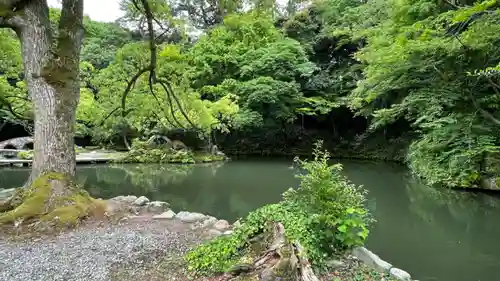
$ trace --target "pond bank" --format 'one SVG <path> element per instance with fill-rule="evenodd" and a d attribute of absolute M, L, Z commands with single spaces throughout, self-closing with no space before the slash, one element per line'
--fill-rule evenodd
<path fill-rule="evenodd" d="M 126 196 L 119 196 L 108 200 L 107 221 L 87 221 L 78 228 L 53 235 L 33 237 L 19 236 L 25 229 L 14 229 L 15 235 L 10 231 L 0 229 L 0 259 L 7 270 L 0 270 L 0 280 L 16 281 L 21 280 L 64 280 L 68 277 L 72 280 L 119 281 L 133 281 L 145 278 L 152 281 L 175 280 L 192 280 L 187 278 L 186 266 L 181 257 L 191 248 L 215 236 L 232 234 L 232 226 L 226 221 L 199 213 L 184 212 L 174 213 L 166 202 L 156 201 L 150 202 L 146 197 Z M 343 281 L 356 280 L 361 276 L 368 277 L 364 281 L 393 280 L 388 278 L 389 274 L 378 274 L 373 270 L 361 264 L 362 259 L 355 258 L 355 254 L 334 262 L 331 274 L 320 279 L 330 281 L 332 277 Z M 198 280 L 218 280 L 214 279 L 199 278 Z M 410 279 L 394 279 L 406 281 Z"/>

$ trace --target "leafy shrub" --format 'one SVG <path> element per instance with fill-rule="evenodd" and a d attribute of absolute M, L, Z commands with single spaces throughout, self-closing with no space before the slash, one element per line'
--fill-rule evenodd
<path fill-rule="evenodd" d="M 462 126 L 462 124 L 474 124 L 472 118 L 466 117 L 456 114 L 449 114 L 446 118 L 442 118 L 432 126 L 428 126 L 424 134 L 410 145 L 407 161 L 413 173 L 424 180 L 428 185 L 440 185 L 450 187 L 461 187 L 466 188 L 478 183 L 482 173 L 487 172 L 498 174 L 498 167 L 488 171 L 481 169 L 481 165 L 487 155 L 495 156 L 500 150 L 500 146 L 497 145 L 497 137 L 490 135 L 492 133 L 479 124 L 473 126 L 467 127 Z"/>
<path fill-rule="evenodd" d="M 317 142 L 313 151 L 314 159 L 310 161 L 296 160 L 304 172 L 297 177 L 302 180 L 298 189 L 289 189 L 284 195 L 285 201 L 296 209 L 304 210 L 310 217 L 308 226 L 321 236 L 319 240 L 324 242 L 321 251 L 328 253 L 333 245 L 337 250 L 363 244 L 368 234 L 367 224 L 371 219 L 363 205 L 366 191 L 361 188 L 349 182 L 347 178 L 341 175 L 342 164 L 329 165 L 330 156 L 328 152 L 321 150 L 322 142 Z"/>
<path fill-rule="evenodd" d="M 17 157 L 20 159 L 28 160 L 32 160 L 33 158 L 33 151 L 29 150 L 30 151 L 21 151 L 17 153 Z"/>
<path fill-rule="evenodd" d="M 298 176 L 301 180 L 300 186 L 296 189 L 291 189 L 285 192 L 282 201 L 276 204 L 267 205 L 252 212 L 242 220 L 241 226 L 237 227 L 231 235 L 220 237 L 199 246 L 187 254 L 185 258 L 188 264 L 189 270 L 202 274 L 225 272 L 247 253 L 248 241 L 251 237 L 262 232 L 268 221 L 279 221 L 284 225 L 287 237 L 293 241 L 300 241 L 306 250 L 309 259 L 316 268 L 323 268 L 325 259 L 351 247 L 363 244 L 368 234 L 367 224 L 373 220 L 363 206 L 365 199 L 364 193 L 361 188 L 352 184 L 340 174 L 341 164 L 329 165 L 329 153 L 321 151 L 322 143 L 317 141 L 313 161 L 296 160 L 304 172 Z"/>

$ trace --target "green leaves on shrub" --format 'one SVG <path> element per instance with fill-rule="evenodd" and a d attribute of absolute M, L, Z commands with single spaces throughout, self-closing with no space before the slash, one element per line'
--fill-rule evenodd
<path fill-rule="evenodd" d="M 365 200 L 365 192 L 358 186 L 352 184 L 345 177 L 340 174 L 342 168 L 341 164 L 329 165 L 329 153 L 322 150 L 322 142 L 317 142 L 314 152 L 314 158 L 310 161 L 296 160 L 303 172 L 297 176 L 302 180 L 299 187 L 285 192 L 281 202 L 264 206 L 250 213 L 234 231 L 231 235 L 217 238 L 196 248 L 188 253 L 185 258 L 191 271 L 202 274 L 212 274 L 226 271 L 247 253 L 249 239 L 263 231 L 266 224 L 271 221 L 281 222 L 285 228 L 287 237 L 292 241 L 299 241 L 305 249 L 309 259 L 318 270 L 324 267 L 324 260 L 330 257 L 352 247 L 363 244 L 369 232 L 367 226 L 372 220 L 363 204 Z"/>

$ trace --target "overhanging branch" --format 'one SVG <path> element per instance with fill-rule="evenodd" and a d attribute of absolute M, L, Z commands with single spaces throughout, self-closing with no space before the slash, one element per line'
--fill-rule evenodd
<path fill-rule="evenodd" d="M 181 103 L 175 94 L 170 84 L 166 79 L 157 78 L 157 46 L 153 23 L 158 21 L 154 17 L 149 4 L 148 0 L 132 0 L 133 6 L 140 12 L 145 14 L 149 40 L 150 62 L 148 66 L 143 68 L 130 79 L 124 92 L 123 92 L 121 101 L 122 117 L 125 117 L 126 100 L 128 95 L 136 82 L 143 74 L 149 72 L 149 92 L 154 97 L 170 125 L 176 125 L 181 128 L 185 129 L 185 128 L 175 115 L 173 99 L 182 115 L 193 129 L 200 130 L 189 118 Z M 171 115 L 173 122 L 170 119 L 168 114 L 162 105 L 154 90 L 154 84 L 160 84 L 165 92 L 169 105 Z M 126 136 L 123 136 L 127 147 Z"/>
<path fill-rule="evenodd" d="M 20 13 L 29 2 L 31 0 L 0 0 L 0 14 L 3 14 L 0 17 L 0 28 L 10 28 L 16 30 L 21 29 L 25 24 L 25 20 L 21 17 Z"/>

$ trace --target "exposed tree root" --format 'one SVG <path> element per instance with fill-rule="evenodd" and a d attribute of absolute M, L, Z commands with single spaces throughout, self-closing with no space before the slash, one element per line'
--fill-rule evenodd
<path fill-rule="evenodd" d="M 232 274 L 226 276 L 220 280 L 229 281 L 272 281 L 276 280 L 299 281 L 320 281 L 313 272 L 306 257 L 303 249 L 298 242 L 291 243 L 286 239 L 283 225 L 280 223 L 273 223 L 269 230 L 258 239 L 254 239 L 251 248 L 254 249 L 252 255 L 252 263 L 244 263 L 234 266 L 230 272 Z M 260 246 L 266 245 L 265 248 Z"/>
<path fill-rule="evenodd" d="M 61 175 L 56 173 L 51 173 L 39 177 L 34 181 L 30 187 L 18 189 L 15 194 L 0 207 L 0 211 L 5 212 L 0 214 L 0 224 L 18 223 L 25 222 L 43 222 L 58 227 L 75 226 L 84 218 L 96 212 L 104 212 L 105 208 L 105 204 L 103 201 L 94 199 L 85 191 L 75 186 Z"/>

